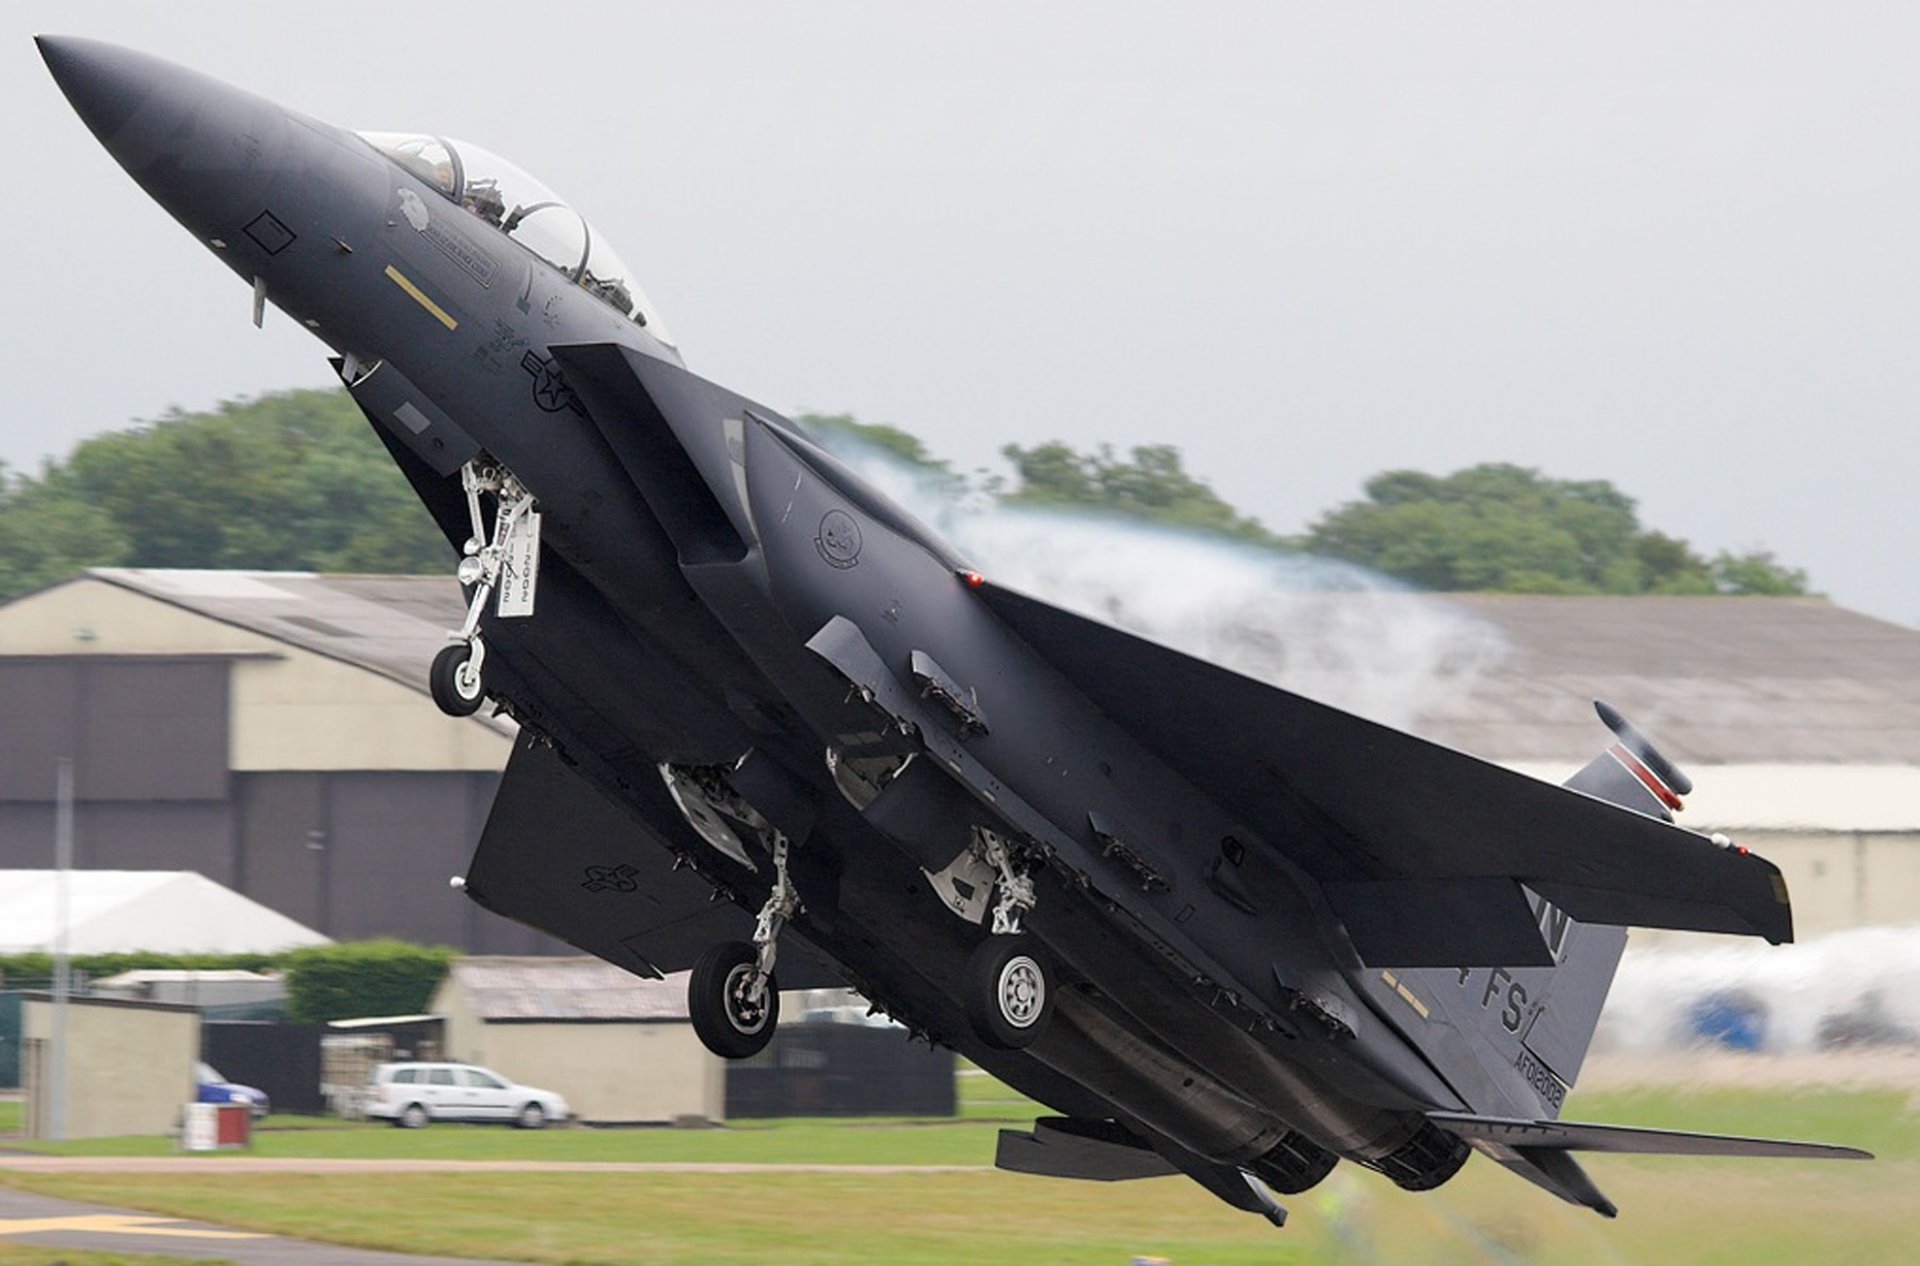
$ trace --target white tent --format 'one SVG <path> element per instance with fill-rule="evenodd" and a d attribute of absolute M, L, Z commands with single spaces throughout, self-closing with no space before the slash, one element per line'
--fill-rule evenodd
<path fill-rule="evenodd" d="M 68 951 L 73 954 L 128 952 L 210 953 L 263 953 L 331 942 L 327 937 L 192 871 L 75 870 L 68 872 Z M 0 953 L 51 952 L 56 934 L 56 870 L 0 870 Z"/>

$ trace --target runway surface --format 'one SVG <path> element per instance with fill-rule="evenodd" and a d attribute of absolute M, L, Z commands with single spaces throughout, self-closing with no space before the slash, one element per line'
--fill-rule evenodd
<path fill-rule="evenodd" d="M 141 1212 L 64 1200 L 0 1186 L 0 1241 L 57 1248 L 126 1252 L 164 1253 L 176 1256 L 222 1258 L 249 1266 L 506 1266 L 510 1264 L 457 1258 L 420 1256 L 365 1250 L 244 1231 Z"/>
<path fill-rule="evenodd" d="M 744 1174 L 811 1173 L 842 1174 L 973 1173 L 992 1171 L 991 1165 L 913 1165 L 704 1162 L 575 1162 L 306 1158 L 262 1158 L 239 1154 L 202 1156 L 92 1157 L 16 1155 L 0 1155 L 0 1170 L 49 1173 L 219 1173 L 252 1172 L 309 1173 L 454 1172 L 596 1172 Z"/>

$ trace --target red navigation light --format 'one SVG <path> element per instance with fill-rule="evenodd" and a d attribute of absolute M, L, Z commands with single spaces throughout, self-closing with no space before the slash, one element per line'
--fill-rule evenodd
<path fill-rule="evenodd" d="M 963 570 L 960 575 L 965 584 L 971 588 L 977 588 L 984 584 L 985 578 L 982 573 L 972 570 Z"/>

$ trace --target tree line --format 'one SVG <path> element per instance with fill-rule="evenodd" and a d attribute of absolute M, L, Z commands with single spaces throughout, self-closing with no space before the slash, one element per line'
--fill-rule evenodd
<path fill-rule="evenodd" d="M 1388 471 L 1366 481 L 1362 497 L 1329 510 L 1297 537 L 1277 534 L 1230 504 L 1184 468 L 1181 452 L 1172 445 L 1136 446 L 1124 457 L 1108 446 L 1082 453 L 1059 441 L 1002 447 L 1014 479 L 984 473 L 969 480 L 929 453 L 918 438 L 889 425 L 861 423 L 847 415 L 802 415 L 816 433 L 870 446 L 917 467 L 947 488 L 984 493 L 1004 504 L 1094 511 L 1214 535 L 1261 547 L 1349 561 L 1427 590 L 1577 594 L 1750 595 L 1787 596 L 1808 594 L 1808 576 L 1763 550 L 1702 554 L 1686 541 L 1640 524 L 1634 500 L 1605 480 L 1560 480 L 1512 463 L 1483 463 L 1442 476 L 1407 470 Z"/>
<path fill-rule="evenodd" d="M 1345 560 L 1431 590 L 1627 594 L 1806 594 L 1809 578 L 1763 550 L 1705 556 L 1685 541 L 1640 524 L 1634 500 L 1605 481 L 1558 480 L 1519 466 L 1491 462 L 1443 475 L 1391 470 L 1366 481 L 1362 497 L 1330 510 L 1297 536 L 1275 534 L 1186 469 L 1179 448 L 1162 444 L 1081 452 L 1060 441 L 1002 448 L 1012 474 L 961 475 L 910 432 L 844 415 L 802 414 L 797 420 L 829 446 L 865 445 L 907 465 L 951 495 L 975 494 L 1012 506 L 1069 508 L 1195 531 L 1262 548 Z M 224 568 L 376 573 L 441 572 L 449 566 L 449 548 L 348 396 L 340 390 L 298 390 L 162 418 L 93 437 L 33 476 L 0 468 L 0 602 L 61 581 L 93 566 Z"/>

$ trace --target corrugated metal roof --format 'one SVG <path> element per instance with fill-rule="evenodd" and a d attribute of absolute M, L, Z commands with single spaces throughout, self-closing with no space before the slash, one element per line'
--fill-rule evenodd
<path fill-rule="evenodd" d="M 425 693 L 427 667 L 465 615 L 459 589 L 451 576 L 436 577 L 320 574 L 295 572 L 96 568 L 87 573 L 95 578 L 298 647 L 364 668 Z M 513 726 L 503 718 L 491 718 L 484 709 L 472 719 L 510 733 Z"/>
<path fill-rule="evenodd" d="M 1367 592 L 1302 595 L 1280 627 L 1238 627 L 1228 616 L 1202 640 L 1223 662 L 1481 756 L 1504 762 L 1584 762 L 1607 741 L 1589 700 L 1606 698 L 1650 733 L 1669 756 L 1684 764 L 1920 764 L 1920 633 L 1814 599 L 1410 594 Z M 462 615 L 458 589 L 448 577 L 330 576 L 309 573 L 176 571 L 95 569 L 98 578 L 423 688 L 426 666 Z"/>
<path fill-rule="evenodd" d="M 653 1021 L 687 1019 L 687 972 L 676 973 L 659 980 L 646 980 L 596 958 L 474 957 L 456 960 L 450 969 L 450 984 L 464 993 L 477 1016 L 485 1021 L 536 1020 L 616 1020 Z"/>
<path fill-rule="evenodd" d="M 1497 760 L 1586 760 L 1606 738 L 1587 701 L 1604 697 L 1652 735 L 1664 753 L 1682 764 L 1920 764 L 1920 633 L 1814 599 L 1454 595 L 1445 604 L 1497 628 L 1507 647 L 1496 663 L 1422 711 L 1414 727 L 1425 735 Z"/>

